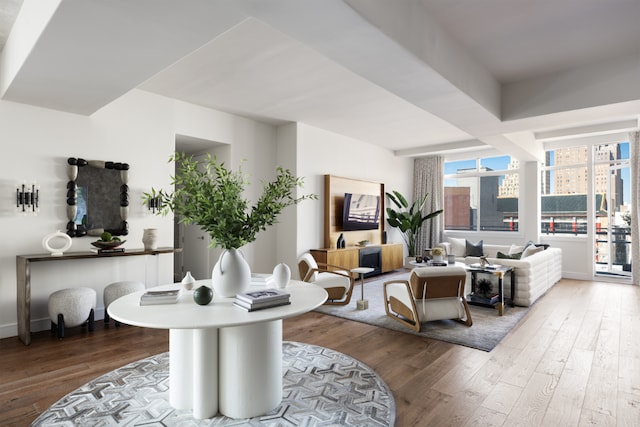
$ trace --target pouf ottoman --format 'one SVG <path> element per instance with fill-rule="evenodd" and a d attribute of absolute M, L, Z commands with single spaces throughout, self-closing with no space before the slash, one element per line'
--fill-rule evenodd
<path fill-rule="evenodd" d="M 63 289 L 55 292 L 50 295 L 48 301 L 48 309 L 51 320 L 51 328 L 52 332 L 56 332 L 59 339 L 64 338 L 65 327 L 73 327 L 83 325 L 88 323 L 88 329 L 91 333 L 94 329 L 94 311 L 96 306 L 97 294 L 95 289 L 83 287 Z"/>
<path fill-rule="evenodd" d="M 108 284 L 103 291 L 103 298 L 105 311 L 104 318 L 105 324 L 109 323 L 110 319 L 107 309 L 110 304 L 118 298 L 137 291 L 141 291 L 145 289 L 145 285 L 143 283 L 135 281 L 121 281 Z M 119 328 L 120 323 L 115 320 L 115 326 Z"/>

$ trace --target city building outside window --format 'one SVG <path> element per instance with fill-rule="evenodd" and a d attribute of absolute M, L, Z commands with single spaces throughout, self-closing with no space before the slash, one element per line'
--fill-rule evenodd
<path fill-rule="evenodd" d="M 627 274 L 631 272 L 630 259 L 630 203 L 629 142 L 587 145 L 585 146 L 563 147 L 546 151 L 544 164 L 541 169 L 541 233 L 551 235 L 574 236 L 586 236 L 592 230 L 595 241 L 595 262 L 596 272 L 602 274 Z M 592 207 L 590 207 L 588 198 L 592 198 Z M 595 230 L 589 229 L 591 223 Z"/>
<path fill-rule="evenodd" d="M 519 163 L 508 156 L 500 156 L 476 159 L 445 162 L 445 187 L 444 191 L 445 205 L 445 230 L 491 231 L 518 231 Z"/>

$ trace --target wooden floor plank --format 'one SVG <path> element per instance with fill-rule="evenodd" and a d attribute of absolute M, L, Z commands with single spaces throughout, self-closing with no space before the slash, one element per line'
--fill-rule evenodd
<path fill-rule="evenodd" d="M 283 339 L 325 346 L 356 358 L 374 369 L 392 390 L 396 401 L 396 426 L 514 426 L 519 425 L 640 426 L 640 341 L 637 337 L 640 329 L 640 287 L 598 282 L 562 280 L 531 308 L 529 312 L 496 348 L 489 353 L 314 312 L 284 320 Z M 0 339 L 0 426 L 26 426 L 58 399 L 95 377 L 131 362 L 168 350 L 168 332 L 125 326 L 118 328 L 98 322 L 93 334 L 73 327 L 62 342 L 46 331 L 33 334 L 31 346 L 25 346 L 16 338 Z"/>

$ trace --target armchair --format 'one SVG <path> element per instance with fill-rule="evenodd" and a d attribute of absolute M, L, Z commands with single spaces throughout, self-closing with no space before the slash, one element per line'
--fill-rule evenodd
<path fill-rule="evenodd" d="M 343 267 L 328 264 L 318 263 L 316 261 L 310 253 L 305 253 L 298 259 L 298 267 L 301 280 L 317 285 L 325 289 L 328 294 L 326 305 L 345 305 L 349 303 L 353 291 L 354 281 L 349 272 Z"/>
<path fill-rule="evenodd" d="M 437 320 L 451 319 L 463 323 L 468 326 L 472 325 L 470 310 L 464 296 L 464 287 L 467 273 L 463 267 L 425 267 L 413 269 L 409 281 L 403 280 L 396 280 L 385 282 L 384 287 L 385 310 L 387 315 L 409 328 L 419 332 L 422 322 Z"/>

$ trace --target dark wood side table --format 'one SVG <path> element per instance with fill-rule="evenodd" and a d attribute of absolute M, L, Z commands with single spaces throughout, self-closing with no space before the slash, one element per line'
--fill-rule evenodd
<path fill-rule="evenodd" d="M 122 252 L 107 253 L 101 254 L 89 251 L 85 252 L 68 252 L 61 256 L 52 256 L 49 254 L 17 255 L 16 260 L 17 292 L 17 315 L 18 337 L 25 345 L 31 344 L 31 333 L 30 329 L 31 317 L 31 294 L 30 271 L 30 263 L 35 262 L 62 261 L 68 260 L 89 259 L 102 259 L 127 256 L 155 255 L 160 254 L 178 252 L 182 250 L 171 247 L 162 247 L 155 250 L 126 250 Z"/>
<path fill-rule="evenodd" d="M 471 293 L 467 298 L 468 304 L 493 308 L 497 308 L 500 316 L 504 314 L 505 297 L 504 294 L 504 275 L 510 275 L 510 298 L 508 299 L 510 307 L 514 307 L 515 285 L 515 271 L 514 267 L 501 265 L 493 268 L 471 264 L 464 267 L 471 273 L 472 285 Z M 498 300 L 494 302 L 475 295 L 476 291 L 477 279 L 477 274 L 486 274 L 493 275 L 498 277 Z"/>

